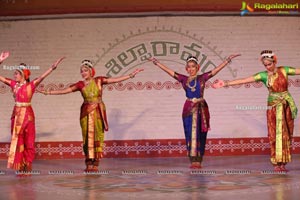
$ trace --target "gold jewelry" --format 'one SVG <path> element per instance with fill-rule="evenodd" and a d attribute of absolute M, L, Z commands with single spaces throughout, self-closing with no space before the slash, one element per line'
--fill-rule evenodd
<path fill-rule="evenodd" d="M 26 107 L 31 106 L 31 102 L 15 102 L 15 106 L 20 107 Z"/>
<path fill-rule="evenodd" d="M 91 83 L 92 79 L 92 78 L 88 80 L 84 80 L 85 85 L 89 85 Z"/>
<path fill-rule="evenodd" d="M 157 65 L 159 61 L 157 59 L 153 58 L 153 64 L 156 65 Z"/>
<path fill-rule="evenodd" d="M 276 73 L 271 74 L 273 75 L 268 76 L 267 85 L 269 87 L 271 87 L 274 83 L 274 82 L 277 78 L 278 77 L 278 73 L 274 72 Z"/>
<path fill-rule="evenodd" d="M 228 81 L 225 81 L 224 86 L 226 87 L 230 86 L 229 85 Z"/>
<path fill-rule="evenodd" d="M 22 82 L 24 83 L 17 82 L 17 83 L 14 87 L 14 91 L 13 89 L 14 92 L 13 93 L 14 99 L 16 96 L 16 94 L 21 87 L 26 84 L 26 81 Z"/>
<path fill-rule="evenodd" d="M 187 87 L 191 89 L 192 92 L 195 92 L 196 91 L 197 79 L 196 81 L 197 76 L 193 76 L 195 77 L 189 77 L 187 82 L 186 85 Z M 190 84 L 194 79 L 195 81 L 195 82 L 193 86 L 190 85 Z"/>
<path fill-rule="evenodd" d="M 130 73 L 129 76 L 131 79 L 135 77 L 135 74 L 134 73 Z"/>
<path fill-rule="evenodd" d="M 226 58 L 226 60 L 227 64 L 232 62 L 232 61 L 230 58 Z"/>

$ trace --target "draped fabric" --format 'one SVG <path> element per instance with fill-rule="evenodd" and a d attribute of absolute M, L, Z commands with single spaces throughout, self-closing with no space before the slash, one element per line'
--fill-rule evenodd
<path fill-rule="evenodd" d="M 268 136 L 271 148 L 271 161 L 274 165 L 282 163 L 285 164 L 291 161 L 291 150 L 290 152 L 292 138 L 293 134 L 294 124 L 294 120 L 297 114 L 297 108 L 293 99 L 291 95 L 288 91 L 288 75 L 295 75 L 295 68 L 289 67 L 278 67 L 276 73 L 268 77 L 267 71 L 255 74 L 253 78 L 257 81 L 261 81 L 267 86 L 269 91 L 268 102 L 269 109 L 267 111 L 267 116 Z"/>
<path fill-rule="evenodd" d="M 210 128 L 210 117 L 209 112 L 208 105 L 203 96 L 204 96 L 205 82 L 211 78 L 213 73 L 209 72 L 197 76 L 192 80 L 189 81 L 189 77 L 181 74 L 175 73 L 175 78 L 181 83 L 186 94 L 187 99 L 184 104 L 182 113 L 182 117 L 187 149 L 189 157 L 196 161 L 201 161 L 204 154 L 207 133 Z"/>
<path fill-rule="evenodd" d="M 70 87 L 74 87 L 77 89 L 74 91 L 80 91 L 84 100 L 84 101 L 81 107 L 80 118 L 80 123 L 82 131 L 83 145 L 83 150 L 87 159 L 99 159 L 102 157 L 104 141 L 104 130 L 108 131 L 108 125 L 106 117 L 106 112 L 105 105 L 102 100 L 102 85 L 106 83 L 104 83 L 104 77 L 97 77 L 92 79 L 89 84 L 85 85 L 83 81 L 80 81 Z"/>
<path fill-rule="evenodd" d="M 7 79 L 10 81 L 10 86 L 13 92 L 15 100 L 15 104 L 11 118 L 11 133 L 12 137 L 11 141 L 7 167 L 12 168 L 18 170 L 24 170 L 24 166 L 30 167 L 34 159 L 35 153 L 34 143 L 35 141 L 35 118 L 33 110 L 30 103 L 33 95 L 35 91 L 35 86 L 33 81 L 28 83 L 22 84 L 16 82 L 16 81 Z"/>

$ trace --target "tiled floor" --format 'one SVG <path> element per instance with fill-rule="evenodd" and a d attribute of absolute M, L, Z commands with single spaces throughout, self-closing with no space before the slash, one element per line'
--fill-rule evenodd
<path fill-rule="evenodd" d="M 30 177 L 22 178 L 17 177 L 13 171 L 5 169 L 6 164 L 6 160 L 0 160 L 0 200 L 33 200 L 37 199 L 50 200 L 72 200 L 82 199 L 89 200 L 124 199 L 165 199 L 169 200 L 178 199 L 224 200 L 228 199 L 233 200 L 256 200 L 260 199 L 269 200 L 293 200 L 299 199 L 300 193 L 300 155 L 293 155 L 293 162 L 286 167 L 290 170 L 287 174 L 274 174 L 268 156 L 220 157 L 206 157 L 204 163 L 204 168 L 198 171 L 190 170 L 187 158 L 158 158 L 136 159 L 102 159 L 101 168 L 98 174 L 83 174 L 84 165 L 83 160 L 36 160 L 34 163 L 34 170 L 35 174 Z"/>

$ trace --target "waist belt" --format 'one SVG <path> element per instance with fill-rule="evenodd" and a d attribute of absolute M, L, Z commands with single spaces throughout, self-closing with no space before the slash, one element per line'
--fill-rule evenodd
<path fill-rule="evenodd" d="M 92 101 L 86 101 L 86 100 L 82 103 L 86 104 L 90 104 L 101 103 L 104 101 L 100 100 Z"/>
<path fill-rule="evenodd" d="M 187 101 L 190 101 L 194 103 L 198 103 L 199 102 L 204 101 L 204 98 L 187 98 Z"/>
<path fill-rule="evenodd" d="M 26 107 L 31 106 L 31 102 L 15 102 L 15 106 L 20 107 Z"/>

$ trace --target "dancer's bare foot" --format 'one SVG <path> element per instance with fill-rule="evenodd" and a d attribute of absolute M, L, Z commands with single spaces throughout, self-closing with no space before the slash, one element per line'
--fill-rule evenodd
<path fill-rule="evenodd" d="M 98 172 L 98 166 L 93 166 L 92 171 L 94 172 Z"/>
<path fill-rule="evenodd" d="M 274 171 L 277 172 L 281 172 L 282 170 L 280 166 L 276 165 L 275 167 L 274 165 Z"/>
<path fill-rule="evenodd" d="M 87 165 L 86 170 L 85 168 L 84 172 L 92 172 L 93 168 L 93 165 Z"/>
<path fill-rule="evenodd" d="M 199 162 L 192 162 L 190 168 L 193 169 L 198 169 L 202 168 L 201 165 L 201 163 Z"/>
<path fill-rule="evenodd" d="M 285 165 L 281 165 L 281 167 L 280 165 L 281 171 L 285 172 L 289 172 L 288 171 L 285 167 Z"/>

